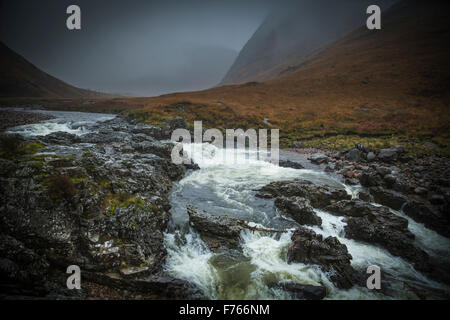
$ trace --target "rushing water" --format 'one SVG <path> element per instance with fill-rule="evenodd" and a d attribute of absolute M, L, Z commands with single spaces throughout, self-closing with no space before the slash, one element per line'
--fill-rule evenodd
<path fill-rule="evenodd" d="M 353 197 L 357 197 L 359 188 L 347 186 L 336 178 L 313 168 L 300 170 L 279 167 L 264 161 L 247 159 L 245 151 L 237 151 L 237 157 L 233 159 L 235 150 L 218 149 L 208 144 L 185 145 L 185 149 L 199 166 L 200 170 L 192 172 L 176 185 L 171 196 L 173 226 L 165 236 L 165 241 L 168 252 L 166 270 L 172 275 L 192 282 L 199 286 L 210 299 L 291 299 L 290 294 L 273 285 L 285 281 L 316 285 L 321 283 L 327 287 L 328 299 L 393 299 L 417 298 L 403 287 L 403 281 L 407 281 L 419 288 L 432 292 L 448 291 L 449 288 L 428 279 L 413 268 L 411 264 L 398 257 L 393 256 L 385 250 L 372 245 L 345 238 L 344 233 L 345 222 L 343 217 L 336 217 L 324 211 L 316 210 L 323 222 L 322 227 L 310 227 L 317 233 L 327 236 L 334 236 L 346 245 L 352 257 L 352 266 L 357 270 L 364 271 L 371 265 L 378 265 L 389 282 L 389 288 L 376 292 L 357 286 L 349 290 L 339 290 L 327 279 L 326 275 L 318 266 L 295 263 L 287 264 L 287 248 L 290 243 L 291 233 L 272 235 L 242 230 L 240 244 L 243 252 L 212 253 L 195 231 L 189 227 L 186 205 L 192 204 L 213 214 L 224 214 L 253 222 L 267 228 L 280 228 L 291 229 L 295 227 L 295 222 L 282 216 L 273 205 L 273 201 L 255 198 L 255 190 L 273 181 L 289 180 L 297 178 L 308 180 L 318 184 L 333 185 L 345 188 Z M 408 218 L 401 212 L 392 212 L 408 219 L 410 231 L 416 235 L 416 244 L 433 256 L 450 258 L 450 240 L 441 236 Z"/>
<path fill-rule="evenodd" d="M 116 117 L 116 115 L 96 113 L 76 112 L 41 110 L 31 110 L 20 108 L 4 108 L 7 110 L 33 112 L 48 115 L 54 117 L 54 119 L 44 121 L 40 123 L 20 126 L 10 129 L 6 132 L 20 134 L 26 136 L 44 136 L 56 132 L 65 132 L 77 135 L 81 135 L 93 132 L 92 127 L 100 122 L 112 119 Z"/>
<path fill-rule="evenodd" d="M 299 170 L 279 167 L 264 161 L 249 159 L 244 151 L 228 151 L 206 144 L 185 145 L 186 150 L 201 169 L 190 173 L 175 186 L 171 195 L 172 213 L 172 223 L 164 238 L 168 254 L 165 270 L 172 275 L 195 283 L 211 299 L 291 299 L 290 294 L 273 285 L 285 281 L 316 285 L 322 284 L 327 287 L 328 299 L 379 299 L 416 298 L 411 292 L 404 289 L 403 280 L 430 293 L 450 290 L 449 288 L 428 279 L 414 269 L 411 264 L 398 257 L 394 257 L 385 250 L 368 244 L 345 238 L 344 233 L 345 222 L 343 217 L 336 217 L 324 211 L 316 210 L 323 222 L 321 227 L 310 227 L 317 233 L 327 236 L 334 236 L 346 245 L 353 258 L 351 263 L 355 269 L 362 271 L 370 265 L 379 265 L 391 287 L 378 293 L 361 287 L 355 287 L 349 290 L 339 290 L 328 280 L 327 276 L 318 266 L 287 262 L 287 248 L 291 241 L 291 233 L 271 235 L 242 230 L 240 244 L 243 252 L 212 253 L 196 232 L 189 227 L 186 205 L 192 204 L 213 214 L 223 214 L 250 221 L 267 228 L 292 229 L 296 226 L 295 222 L 282 216 L 274 206 L 273 201 L 255 198 L 256 190 L 273 181 L 289 180 L 297 178 L 308 180 L 314 183 L 341 187 L 356 198 L 361 187 L 344 185 L 337 177 L 320 171 L 302 156 L 297 154 L 281 153 L 280 157 L 301 162 L 306 169 Z M 114 115 L 76 112 L 66 112 L 37 110 L 33 111 L 50 115 L 56 119 L 9 129 L 9 133 L 17 133 L 27 136 L 39 136 L 61 131 L 81 135 L 96 131 L 100 122 L 114 118 Z M 409 230 L 416 236 L 416 244 L 432 256 L 450 263 L 450 240 L 441 236 L 406 216 L 401 211 L 391 211 L 409 220 Z"/>

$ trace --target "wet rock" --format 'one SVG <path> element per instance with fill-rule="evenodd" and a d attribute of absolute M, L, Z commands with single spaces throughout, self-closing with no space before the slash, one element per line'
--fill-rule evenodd
<path fill-rule="evenodd" d="M 401 146 L 395 146 L 397 147 L 393 147 L 385 149 L 381 149 L 378 155 L 378 159 L 383 162 L 393 162 L 397 160 L 401 154 L 405 152 L 404 148 Z"/>
<path fill-rule="evenodd" d="M 327 291 L 325 287 L 323 286 L 304 285 L 302 284 L 291 282 L 281 282 L 274 287 L 287 291 L 291 293 L 294 299 L 301 300 L 321 300 L 326 297 Z"/>
<path fill-rule="evenodd" d="M 340 243 L 336 237 L 329 237 L 325 239 L 311 230 L 304 228 L 300 228 L 293 233 L 292 238 L 292 242 L 288 248 L 288 263 L 293 262 L 318 265 L 326 271 L 331 271 L 330 279 L 338 288 L 347 289 L 351 288 L 357 281 L 355 276 L 356 272 L 350 264 L 352 258 L 345 245 Z"/>
<path fill-rule="evenodd" d="M 172 142 L 163 143 L 163 142 L 156 141 L 152 142 L 148 141 L 143 141 L 145 142 L 137 143 L 133 143 L 132 146 L 137 152 L 153 154 L 157 155 L 163 158 L 170 159 L 171 155 L 174 145 Z"/>
<path fill-rule="evenodd" d="M 332 202 L 352 198 L 347 193 L 344 188 L 313 184 L 312 182 L 304 180 L 294 180 L 290 181 L 274 182 L 267 185 L 260 189 L 256 195 L 257 197 L 266 198 L 274 198 L 283 196 L 288 197 L 296 197 L 296 196 L 308 199 L 314 208 L 322 208 L 328 205 Z"/>
<path fill-rule="evenodd" d="M 376 160 L 376 156 L 374 152 L 369 152 L 366 157 L 366 159 L 368 162 L 372 162 Z"/>
<path fill-rule="evenodd" d="M 397 182 L 397 178 L 396 176 L 391 174 L 388 174 L 384 176 L 384 180 L 386 184 L 387 187 L 389 188 L 393 187 L 396 182 Z"/>
<path fill-rule="evenodd" d="M 81 269 L 104 273 L 114 272 L 130 280 L 154 275 L 162 270 L 166 253 L 163 234 L 167 228 L 170 206 L 168 197 L 173 181 L 182 178 L 186 171 L 185 166 L 177 166 L 164 156 L 170 145 L 145 136 L 143 132 L 134 134 L 129 131 L 131 126 L 118 119 L 97 126 L 98 133 L 81 136 L 80 140 L 91 144 L 74 144 L 79 137 L 60 133 L 38 138 L 46 141 L 45 152 L 57 153 L 49 156 L 27 156 L 16 166 L 7 166 L 12 174 L 0 176 L 0 233 L 11 238 L 0 241 L 8 246 L 0 254 L 0 269 L 4 268 L 6 278 L 14 284 L 14 294 L 65 296 L 74 294 L 58 290 L 62 279 L 54 279 L 52 275 L 66 277 L 65 268 L 72 264 L 80 265 Z M 143 143 L 143 153 L 133 152 L 132 142 Z M 28 266 L 41 270 L 37 276 Z M 66 177 L 63 179 L 49 179 L 54 176 Z M 51 276 L 44 278 L 41 273 Z M 8 160 L 1 160 L 7 165 Z M 28 258 L 22 257 L 23 252 Z"/>
<path fill-rule="evenodd" d="M 408 221 L 390 212 L 388 208 L 381 206 L 375 206 L 364 201 L 355 199 L 356 200 L 345 200 L 337 202 L 326 207 L 325 210 L 336 215 L 350 217 L 367 217 L 373 225 L 378 224 L 387 228 L 403 231 L 407 234 L 408 238 L 413 238 L 413 235 L 408 230 Z"/>
<path fill-rule="evenodd" d="M 434 194 L 432 194 L 429 200 L 431 204 L 436 205 L 444 205 L 445 203 L 445 197 L 443 195 Z"/>
<path fill-rule="evenodd" d="M 362 186 L 367 187 L 375 187 L 383 184 L 383 182 L 381 178 L 375 173 L 371 172 L 363 172 L 360 177 L 360 182 Z"/>
<path fill-rule="evenodd" d="M 20 126 L 29 124 L 38 123 L 47 120 L 53 119 L 54 117 L 39 113 L 7 110 L 0 110 L 0 132 L 12 127 Z"/>
<path fill-rule="evenodd" d="M 162 131 L 160 127 L 151 126 L 143 124 L 137 124 L 131 129 L 131 133 L 136 134 L 143 134 L 143 135 L 152 137 L 157 139 L 161 139 L 163 138 L 162 133 Z"/>
<path fill-rule="evenodd" d="M 424 223 L 426 227 L 433 230 L 442 235 L 446 237 L 450 237 L 450 223 L 447 219 L 431 206 L 424 203 L 419 202 L 412 200 L 414 201 L 409 201 L 404 205 L 403 210 L 404 213 L 416 221 L 420 223 Z"/>
<path fill-rule="evenodd" d="M 319 165 L 320 164 L 328 163 L 329 159 L 328 156 L 327 156 L 323 154 L 317 153 L 310 156 L 309 159 L 312 163 Z"/>
<path fill-rule="evenodd" d="M 391 174 L 392 170 L 389 168 L 382 166 L 378 166 L 376 169 L 377 173 L 382 177 L 386 176 L 387 175 Z"/>
<path fill-rule="evenodd" d="M 134 295 L 141 294 L 149 295 L 155 299 L 205 299 L 200 289 L 191 283 L 183 280 L 165 276 L 156 275 L 140 280 L 126 279 L 118 277 L 114 277 L 101 273 L 83 272 L 82 277 L 88 281 L 104 285 L 121 290 L 125 290 Z"/>
<path fill-rule="evenodd" d="M 361 158 L 361 151 L 356 148 L 353 149 L 352 149 L 345 155 L 345 159 L 348 161 L 355 162 L 359 162 Z"/>
<path fill-rule="evenodd" d="M 359 199 L 360 199 L 367 202 L 371 202 L 373 200 L 372 197 L 369 192 L 364 191 L 360 191 L 358 195 L 359 195 Z"/>
<path fill-rule="evenodd" d="M 321 218 L 316 215 L 313 209 L 310 204 L 309 200 L 301 197 L 289 197 L 291 198 L 284 197 L 280 197 L 275 200 L 275 204 L 281 211 L 285 215 L 290 217 L 300 224 L 305 225 L 316 225 L 321 226 L 322 222 Z"/>
<path fill-rule="evenodd" d="M 241 221 L 236 219 L 230 218 L 226 216 L 219 216 L 213 215 L 189 205 L 187 208 L 190 223 L 208 245 L 211 250 L 215 251 L 226 248 L 234 248 L 238 247 L 240 234 L 242 227 Z"/>
<path fill-rule="evenodd" d="M 334 214 L 346 216 L 347 225 L 344 230 L 347 237 L 357 240 L 366 242 L 380 246 L 388 250 L 392 254 L 403 258 L 411 262 L 420 270 L 428 268 L 428 256 L 425 252 L 414 245 L 414 236 L 408 229 L 408 221 L 391 213 L 387 207 L 379 207 L 357 200 L 351 201 L 342 201 L 327 207 L 328 211 Z"/>
<path fill-rule="evenodd" d="M 389 207 L 395 210 L 399 210 L 402 208 L 403 204 L 407 202 L 408 198 L 400 193 L 396 191 L 391 190 L 387 190 L 381 187 L 373 187 L 369 189 L 371 194 L 374 198 L 374 201 L 381 204 Z"/>
<path fill-rule="evenodd" d="M 81 142 L 81 139 L 77 136 L 76 135 L 65 132 L 55 132 L 45 136 L 39 137 L 39 140 L 45 143 L 50 144 L 67 145 L 71 145 L 75 143 Z"/>
<path fill-rule="evenodd" d="M 279 166 L 282 167 L 287 168 L 300 169 L 304 169 L 304 166 L 297 162 L 292 161 L 288 160 L 280 160 L 279 162 Z"/>

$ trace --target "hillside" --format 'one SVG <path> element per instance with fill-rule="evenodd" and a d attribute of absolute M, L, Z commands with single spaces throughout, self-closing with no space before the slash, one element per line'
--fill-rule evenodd
<path fill-rule="evenodd" d="M 21 56 L 16 53 L 0 42 L 0 97 L 23 97 L 68 98 L 90 98 L 111 97 L 111 95 L 107 95 L 74 87 L 44 72 L 36 67 Z"/>
<path fill-rule="evenodd" d="M 297 139 L 305 139 L 310 137 L 345 133 L 355 133 L 367 135 L 391 134 L 425 136 L 449 136 L 449 71 L 448 57 L 450 38 L 449 22 L 450 4 L 444 1 L 436 1 L 432 4 L 419 1 L 402 1 L 383 14 L 383 29 L 379 31 L 370 31 L 365 28 L 358 29 L 329 47 L 313 56 L 306 62 L 278 78 L 260 83 L 253 82 L 241 85 L 226 86 L 198 92 L 172 94 L 153 98 L 114 100 L 118 104 L 141 107 L 134 114 L 149 123 L 177 115 L 185 116 L 189 120 L 203 120 L 206 126 L 223 128 L 236 127 L 267 127 L 264 118 L 281 130 L 282 141 L 285 145 Z"/>
<path fill-rule="evenodd" d="M 302 63 L 318 50 L 341 38 L 356 28 L 365 24 L 367 6 L 373 3 L 363 0 L 332 1 L 324 0 L 303 0 L 288 4 L 273 11 L 265 20 L 245 46 L 221 83 L 222 85 L 243 83 L 251 81 L 262 81 L 275 78 L 287 70 L 291 70 L 293 66 Z M 394 0 L 385 0 L 376 2 L 383 9 L 391 5 Z"/>

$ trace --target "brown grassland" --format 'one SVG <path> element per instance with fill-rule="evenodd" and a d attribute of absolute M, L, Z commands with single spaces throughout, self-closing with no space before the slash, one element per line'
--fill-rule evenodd
<path fill-rule="evenodd" d="M 304 145 L 332 149 L 354 146 L 355 142 L 365 143 L 376 149 L 394 144 L 402 143 L 420 153 L 439 150 L 449 154 L 450 128 L 450 66 L 448 62 L 450 44 L 449 11 L 429 6 L 423 1 L 407 7 L 404 2 L 383 15 L 383 30 L 369 31 L 365 27 L 355 31 L 326 49 L 316 53 L 311 59 L 296 65 L 277 67 L 269 72 L 279 72 L 280 77 L 268 81 L 218 87 L 203 91 L 171 94 L 150 98 L 122 98 L 95 100 L 85 106 L 81 100 L 47 101 L 48 107 L 95 111 L 128 112 L 141 121 L 154 124 L 175 116 L 184 116 L 192 126 L 194 120 L 202 120 L 204 127 L 227 128 L 280 128 L 281 146 L 288 147 L 293 141 L 300 140 Z M 434 142 L 433 148 L 424 142 Z"/>

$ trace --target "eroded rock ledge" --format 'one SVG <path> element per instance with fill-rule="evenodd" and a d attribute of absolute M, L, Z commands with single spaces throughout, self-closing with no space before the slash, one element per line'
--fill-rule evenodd
<path fill-rule="evenodd" d="M 2 146 L 8 146 L 7 152 L 2 152 L 0 178 L 0 271 L 2 278 L 0 284 L 3 298 L 14 296 L 41 298 L 121 298 L 122 294 L 116 294 L 119 287 L 126 288 L 128 298 L 142 297 L 161 298 L 189 298 L 192 290 L 185 290 L 186 283 L 171 278 L 164 274 L 163 267 L 166 254 L 163 235 L 170 217 L 170 205 L 168 197 L 173 181 L 181 179 L 186 173 L 187 167 L 172 164 L 170 157 L 172 143 L 158 140 L 167 138 L 164 130 L 116 118 L 90 127 L 91 133 L 81 136 L 61 132 L 27 139 L 14 136 L 2 136 Z M 78 265 L 86 275 L 95 274 L 91 277 L 85 276 L 81 291 L 65 289 L 66 270 L 69 265 Z"/>

